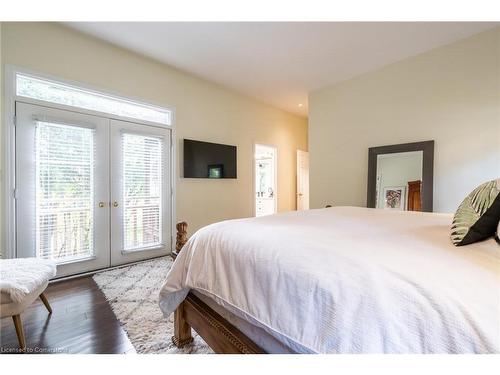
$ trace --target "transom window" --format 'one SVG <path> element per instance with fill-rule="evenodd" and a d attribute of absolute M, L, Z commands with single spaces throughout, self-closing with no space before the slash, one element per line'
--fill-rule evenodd
<path fill-rule="evenodd" d="M 19 96 L 59 104 L 91 110 L 123 117 L 156 123 L 166 125 L 172 125 L 172 112 L 168 110 L 161 108 L 143 104 L 99 93 L 56 82 L 46 80 L 22 74 L 16 74 L 16 95 Z"/>

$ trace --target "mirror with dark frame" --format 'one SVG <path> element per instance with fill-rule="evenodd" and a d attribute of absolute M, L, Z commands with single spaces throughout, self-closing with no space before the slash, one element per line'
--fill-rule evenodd
<path fill-rule="evenodd" d="M 419 142 L 373 147 L 369 148 L 367 199 L 367 207 L 386 209 L 433 212 L 433 165 L 434 141 Z"/>

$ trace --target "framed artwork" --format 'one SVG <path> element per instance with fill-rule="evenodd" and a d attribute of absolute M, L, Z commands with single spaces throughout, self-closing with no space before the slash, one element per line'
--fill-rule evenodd
<path fill-rule="evenodd" d="M 385 187 L 383 196 L 384 198 L 384 209 L 405 210 L 406 194 L 406 186 L 400 186 L 398 187 Z"/>

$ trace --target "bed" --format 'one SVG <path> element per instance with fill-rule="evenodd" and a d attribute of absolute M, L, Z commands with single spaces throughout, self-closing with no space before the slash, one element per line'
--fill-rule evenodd
<path fill-rule="evenodd" d="M 448 236 L 452 215 L 444 214 L 383 210 L 352 207 L 334 207 L 253 218 L 225 221 L 202 228 L 190 238 L 177 257 L 160 292 L 160 307 L 166 317 L 175 311 L 175 343 L 180 346 L 188 344 L 192 326 L 217 353 L 496 353 L 500 350 L 500 248 L 493 239 L 462 247 L 453 246 Z"/>

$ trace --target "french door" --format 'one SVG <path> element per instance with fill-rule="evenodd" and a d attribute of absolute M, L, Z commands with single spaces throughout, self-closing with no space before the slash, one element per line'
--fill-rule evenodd
<path fill-rule="evenodd" d="M 171 213 L 170 154 L 170 131 L 160 128 L 114 120 L 110 120 L 111 210 L 111 264 L 116 265 L 151 257 L 166 254 L 166 248 L 170 253 L 171 245 Z"/>
<path fill-rule="evenodd" d="M 36 257 L 55 260 L 58 265 L 58 276 L 65 276 L 168 254 L 171 249 L 171 214 L 170 129 L 143 125 L 41 106 L 16 102 L 16 252 L 18 257 Z"/>

